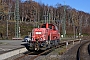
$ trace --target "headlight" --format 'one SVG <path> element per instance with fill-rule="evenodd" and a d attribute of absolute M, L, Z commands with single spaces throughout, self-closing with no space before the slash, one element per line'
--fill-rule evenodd
<path fill-rule="evenodd" d="M 40 40 L 42 41 L 43 39 L 41 36 Z"/>
<path fill-rule="evenodd" d="M 41 34 L 41 32 L 36 32 L 36 34 Z"/>

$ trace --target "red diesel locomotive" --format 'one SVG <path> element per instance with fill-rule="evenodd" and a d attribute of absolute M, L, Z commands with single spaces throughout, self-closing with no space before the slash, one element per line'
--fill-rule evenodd
<path fill-rule="evenodd" d="M 26 49 L 29 51 L 34 50 L 38 50 L 36 51 L 41 50 L 45 50 L 51 47 L 58 45 L 60 42 L 60 34 L 56 26 L 55 25 L 46 23 L 47 24 L 42 24 L 40 28 L 35 28 L 32 30 L 31 39 L 28 41 L 27 42 L 25 45 Z"/>

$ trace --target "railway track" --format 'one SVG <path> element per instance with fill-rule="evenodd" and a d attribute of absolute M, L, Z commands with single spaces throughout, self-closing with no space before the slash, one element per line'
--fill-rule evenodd
<path fill-rule="evenodd" d="M 88 46 L 88 52 L 90 56 L 90 43 Z"/>
<path fill-rule="evenodd" d="M 88 40 L 89 41 L 82 42 L 79 48 L 78 47 L 77 56 L 77 60 L 89 60 L 90 58 L 90 41 Z"/>
<path fill-rule="evenodd" d="M 15 59 L 13 60 L 19 60 L 29 55 L 30 54 L 35 53 L 33 52 L 28 52 L 30 51 L 23 53 L 26 54 Z"/>
<path fill-rule="evenodd" d="M 66 45 L 67 43 L 67 42 L 61 42 L 59 45 L 52 48 L 48 49 L 44 51 L 39 52 L 41 51 L 38 52 L 40 53 L 36 52 L 29 52 L 24 55 L 17 58 L 14 60 L 21 60 L 26 57 L 26 56 L 30 56 L 30 58 L 32 60 L 33 60 L 38 57 L 42 55 L 45 55 L 51 52 L 55 49 L 59 48 Z M 68 44 L 73 43 L 73 41 L 72 41 L 68 41 L 68 43 Z M 76 42 L 80 40 L 75 40 L 74 42 Z M 32 55 L 34 54 L 36 55 L 32 56 L 29 55 Z"/>

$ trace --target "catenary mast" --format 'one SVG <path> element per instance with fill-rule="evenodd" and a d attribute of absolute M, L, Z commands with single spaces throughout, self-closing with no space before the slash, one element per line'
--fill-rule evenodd
<path fill-rule="evenodd" d="M 19 23 L 20 19 L 19 10 L 19 0 L 16 0 L 15 7 L 15 38 L 19 38 L 20 37 L 19 34 Z"/>

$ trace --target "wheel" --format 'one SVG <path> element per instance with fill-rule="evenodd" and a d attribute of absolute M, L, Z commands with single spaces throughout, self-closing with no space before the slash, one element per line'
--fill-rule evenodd
<path fill-rule="evenodd" d="M 25 46 L 28 51 L 30 51 L 29 46 Z"/>

